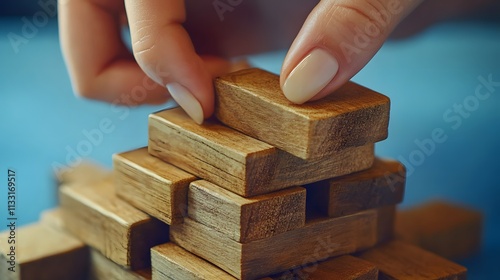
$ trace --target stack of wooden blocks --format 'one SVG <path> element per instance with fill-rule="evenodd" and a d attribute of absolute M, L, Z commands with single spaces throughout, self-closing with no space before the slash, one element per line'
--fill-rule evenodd
<path fill-rule="evenodd" d="M 374 143 L 387 137 L 390 101 L 387 97 L 350 82 L 327 98 L 302 105 L 294 105 L 287 101 L 280 91 L 278 76 L 258 69 L 247 69 L 216 79 L 216 117 L 198 126 L 180 109 L 167 110 L 149 115 L 149 147 L 114 155 L 114 176 L 93 176 L 60 187 L 60 210 L 45 214 L 39 227 L 50 233 L 49 244 L 53 235 L 77 238 L 71 242 L 53 240 L 55 247 L 66 247 L 51 255 L 51 263 L 70 260 L 69 251 L 75 256 L 71 263 L 53 270 L 61 272 L 57 278 L 38 272 L 36 279 L 81 279 L 89 276 L 94 279 L 375 279 L 465 279 L 465 268 L 412 245 L 393 240 L 395 207 L 403 198 L 405 182 L 405 169 L 398 161 L 375 158 Z M 19 279 L 32 279 L 27 276 L 32 269 L 28 262 L 20 267 Z"/>

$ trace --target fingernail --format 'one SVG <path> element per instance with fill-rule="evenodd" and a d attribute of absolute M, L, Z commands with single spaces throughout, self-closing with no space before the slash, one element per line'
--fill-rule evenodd
<path fill-rule="evenodd" d="M 309 100 L 324 88 L 335 76 L 338 70 L 339 66 L 338 62 L 331 54 L 324 50 L 320 49 L 314 49 L 294 68 L 285 81 L 283 87 L 284 96 L 292 102 L 297 104 L 301 104 Z"/>
<path fill-rule="evenodd" d="M 203 110 L 200 103 L 198 101 L 188 89 L 178 83 L 174 82 L 166 85 L 166 87 L 170 93 L 172 97 L 184 110 L 196 123 L 201 124 L 203 123 L 204 117 Z"/>

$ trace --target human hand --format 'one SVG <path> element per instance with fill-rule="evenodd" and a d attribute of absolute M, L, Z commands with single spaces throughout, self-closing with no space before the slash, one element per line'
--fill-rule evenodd
<path fill-rule="evenodd" d="M 421 0 L 322 0 L 305 21 L 307 14 L 318 1 L 289 0 L 285 1 L 256 0 L 252 1 L 234 0 L 230 3 L 239 4 L 226 13 L 224 19 L 214 8 L 212 1 L 150 0 L 101 1 L 97 0 L 61 0 L 59 10 L 61 44 L 76 94 L 86 97 L 125 105 L 160 104 L 172 96 L 196 122 L 200 123 L 213 112 L 213 95 L 212 78 L 235 69 L 226 57 L 285 47 L 289 45 L 302 23 L 303 27 L 289 51 L 281 71 L 281 81 L 285 96 L 295 103 L 301 103 L 323 97 L 342 85 L 360 70 L 373 56 L 394 28 Z M 132 40 L 133 56 L 128 50 L 120 36 L 121 21 L 125 14 L 126 7 Z M 454 1 L 468 3 L 467 0 L 433 0 L 425 3 L 440 3 Z M 300 61 L 300 70 L 292 71 Z M 186 23 L 186 9 L 190 14 Z M 316 54 L 304 59 L 311 52 Z M 319 58 L 320 62 L 310 63 Z"/>

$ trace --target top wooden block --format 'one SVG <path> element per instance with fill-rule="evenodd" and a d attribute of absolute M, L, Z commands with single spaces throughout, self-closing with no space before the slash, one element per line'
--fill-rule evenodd
<path fill-rule="evenodd" d="M 247 69 L 223 76 L 215 80 L 216 93 L 215 114 L 218 119 L 227 125 L 248 135 L 270 144 L 303 159 L 311 159 L 325 156 L 348 147 L 359 146 L 383 140 L 387 137 L 390 103 L 389 98 L 352 82 L 348 83 L 329 96 L 320 100 L 300 105 L 294 104 L 285 98 L 280 88 L 278 76 L 259 69 Z"/>

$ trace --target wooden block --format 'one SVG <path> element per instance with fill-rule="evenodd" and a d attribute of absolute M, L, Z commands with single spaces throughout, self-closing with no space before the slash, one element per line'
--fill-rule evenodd
<path fill-rule="evenodd" d="M 42 212 L 40 218 L 40 223 L 44 224 L 56 230 L 61 231 L 66 231 L 62 217 L 62 213 L 61 208 L 57 207 L 58 208 L 49 209 Z"/>
<path fill-rule="evenodd" d="M 306 204 L 306 189 L 299 187 L 295 187 L 271 193 L 250 198 L 245 198 L 219 187 L 207 181 L 202 180 L 191 183 L 188 193 L 188 216 L 192 219 L 209 227 L 225 234 L 230 238 L 236 241 L 243 243 L 272 236 L 277 234 L 304 226 L 305 222 Z"/>
<path fill-rule="evenodd" d="M 395 234 L 394 234 L 396 214 L 396 205 L 390 205 L 388 206 L 384 206 L 376 209 L 377 213 L 377 223 L 378 227 L 377 234 L 377 238 L 380 243 L 389 241 L 393 239 Z"/>
<path fill-rule="evenodd" d="M 197 125 L 180 108 L 162 111 L 149 116 L 149 153 L 166 161 L 195 175 L 245 197 L 262 194 L 285 188 L 343 175 L 369 168 L 372 164 L 374 159 L 373 144 L 345 149 L 330 156 L 315 160 L 306 161 L 222 125 L 215 121 L 205 121 L 204 125 Z"/>
<path fill-rule="evenodd" d="M 140 148 L 140 149 L 113 155 L 113 159 L 115 174 L 115 184 L 118 196 L 137 208 L 152 216 L 157 218 L 168 224 L 181 223 L 185 214 L 187 189 L 190 182 L 194 181 L 196 177 L 161 160 L 148 154 L 147 148 Z"/>
<path fill-rule="evenodd" d="M 377 158 L 371 168 L 366 170 L 351 174 L 306 185 L 308 198 L 309 207 L 316 207 L 323 214 L 333 217 L 337 217 L 352 214 L 357 212 L 389 205 L 394 205 L 399 203 L 403 200 L 405 183 L 405 170 L 403 165 L 396 161 L 379 159 Z"/>
<path fill-rule="evenodd" d="M 331 219 L 320 219 L 308 222 L 305 226 L 292 231 L 288 231 L 268 238 L 245 243 L 236 242 L 223 233 L 186 218 L 183 224 L 173 225 L 170 232 L 172 241 L 187 250 L 209 261 L 239 279 L 253 279 L 284 271 L 296 266 L 316 262 L 331 257 L 350 253 L 369 248 L 377 243 L 377 214 L 373 209 L 353 215 Z"/>
<path fill-rule="evenodd" d="M 446 258 L 453 259 L 458 259 L 470 256 L 475 253 L 480 249 L 483 218 L 481 213 L 461 206 L 455 205 L 442 201 L 434 201 L 415 208 L 397 212 L 396 218 L 396 236 L 400 239 L 416 245 Z"/>
<path fill-rule="evenodd" d="M 103 255 L 95 249 L 91 249 L 90 278 L 92 280 L 152 280 L 152 275 L 151 268 L 147 268 L 136 271 L 132 271 L 128 269 L 124 268 L 110 260 Z"/>
<path fill-rule="evenodd" d="M 96 249 L 108 258 L 120 265 L 136 270 L 150 266 L 150 248 L 168 241 L 168 226 L 158 220 L 151 217 L 116 197 L 112 182 L 107 180 L 88 185 L 64 186 L 60 188 L 60 200 L 64 225 L 68 231 L 87 244 Z"/>
<path fill-rule="evenodd" d="M 225 75 L 215 80 L 216 93 L 215 116 L 225 124 L 250 136 L 261 140 L 303 159 L 321 158 L 349 147 L 364 145 L 382 140 L 387 138 L 390 103 L 389 98 L 352 82 L 348 83 L 329 96 L 318 101 L 298 105 L 294 104 L 285 98 L 280 88 L 279 81 L 279 76 L 259 69 L 247 69 Z"/>
<path fill-rule="evenodd" d="M 349 255 L 346 255 L 329 259 L 325 261 L 305 266 L 301 266 L 277 275 L 270 277 L 271 279 L 278 280 L 322 280 L 326 279 L 345 280 L 373 280 L 378 278 L 378 268 L 371 263 L 359 258 Z"/>
<path fill-rule="evenodd" d="M 0 233 L 0 279 L 12 280 L 16 279 L 29 280 L 48 280 L 59 279 L 63 280 L 86 279 L 89 266 L 89 250 L 82 242 L 71 236 L 63 232 L 55 230 L 43 224 L 39 223 L 25 226 L 18 228 L 14 235 L 10 230 Z"/>
<path fill-rule="evenodd" d="M 151 252 L 152 256 L 152 262 L 153 280 L 173 279 L 194 280 L 211 280 L 215 279 L 220 280 L 237 280 L 235 278 L 219 268 L 208 262 L 194 255 L 180 247 L 172 243 L 166 243 L 152 248 Z"/>
<path fill-rule="evenodd" d="M 379 279 L 438 279 L 440 280 L 451 279 L 455 280 L 466 279 L 466 268 L 459 265 L 425 250 L 410 244 L 399 241 L 392 241 L 361 253 L 358 256 L 376 265 L 379 269 Z"/>
<path fill-rule="evenodd" d="M 82 162 L 73 167 L 70 167 L 58 170 L 59 171 L 55 174 L 57 178 L 59 184 L 71 184 L 76 182 L 81 183 L 90 183 L 100 181 L 107 178 L 111 175 L 111 171 L 107 169 L 96 163 L 89 161 L 82 161 Z"/>
<path fill-rule="evenodd" d="M 90 249 L 89 279 L 94 280 L 150 280 L 152 277 L 150 268 L 134 271 L 124 268 L 110 260 L 94 249 Z M 51 227 L 59 231 L 66 231 L 62 216 L 62 212 L 60 208 L 56 208 L 50 210 L 44 211 L 41 216 L 41 223 Z"/>

